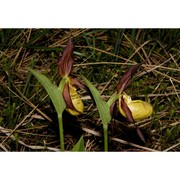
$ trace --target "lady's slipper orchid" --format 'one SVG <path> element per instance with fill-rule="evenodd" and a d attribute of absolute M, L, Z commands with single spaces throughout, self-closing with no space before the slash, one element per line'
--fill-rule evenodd
<path fill-rule="evenodd" d="M 117 92 L 119 97 L 118 96 L 119 101 L 118 108 L 121 114 L 125 117 L 126 117 L 128 122 L 134 124 L 135 128 L 136 126 L 136 131 L 141 140 L 145 143 L 145 139 L 143 134 L 136 124 L 135 121 L 141 120 L 145 118 L 146 118 L 152 114 L 153 110 L 152 105 L 147 102 L 139 100 L 132 100 L 130 96 L 129 96 L 124 92 L 127 88 L 131 82 L 131 80 L 133 76 L 136 72 L 137 70 L 140 66 L 140 64 L 136 64 L 125 73 L 119 82 L 116 87 Z M 116 102 L 112 103 L 111 107 L 110 107 L 112 115 L 113 115 L 114 109 Z"/>
<path fill-rule="evenodd" d="M 84 105 L 80 97 L 77 92 L 77 88 L 83 88 L 84 86 L 75 78 L 70 75 L 71 71 L 72 73 L 72 67 L 74 62 L 73 55 L 73 43 L 71 39 L 69 39 L 68 43 L 63 53 L 63 54 L 58 63 L 58 68 L 59 74 L 62 78 L 66 78 L 66 83 L 64 87 L 63 94 L 64 99 L 66 103 L 66 111 L 75 116 L 80 114 L 83 113 L 84 109 Z"/>
<path fill-rule="evenodd" d="M 152 114 L 153 110 L 152 105 L 147 102 L 140 100 L 132 100 L 130 96 L 129 96 L 123 91 L 127 88 L 131 81 L 132 77 L 140 66 L 140 64 L 137 64 L 134 66 L 124 74 L 122 78 L 118 84 L 116 88 L 119 94 L 119 109 L 121 114 L 125 117 L 127 117 L 130 122 L 135 121 L 133 120 L 138 121 L 144 119 L 148 117 Z M 132 115 L 129 115 L 129 114 L 130 113 Z M 132 118 L 130 117 L 131 116 L 132 116 Z"/>

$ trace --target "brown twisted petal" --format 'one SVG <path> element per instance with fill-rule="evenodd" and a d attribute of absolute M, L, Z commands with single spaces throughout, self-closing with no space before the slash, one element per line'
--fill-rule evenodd
<path fill-rule="evenodd" d="M 136 72 L 137 70 L 141 65 L 142 64 L 136 64 L 127 71 L 125 73 L 122 77 L 118 84 L 117 84 L 116 88 L 117 92 L 122 93 L 126 88 L 127 90 L 127 88 L 131 82 L 131 80 L 133 76 Z"/>
<path fill-rule="evenodd" d="M 121 100 L 121 106 L 125 113 L 128 121 L 131 123 L 133 123 L 136 128 L 136 131 L 141 140 L 145 143 L 146 141 L 144 136 L 142 132 L 137 126 L 135 123 L 135 121 L 132 115 L 132 113 L 125 101 L 122 95 Z"/>
<path fill-rule="evenodd" d="M 137 127 L 136 126 L 136 131 L 141 140 L 145 143 L 146 143 L 145 137 L 144 136 L 141 130 Z"/>
<path fill-rule="evenodd" d="M 66 107 L 70 109 L 75 109 L 75 107 L 74 107 L 71 99 L 70 94 L 69 82 L 67 82 L 64 87 L 63 94 L 64 99 L 66 103 Z"/>
<path fill-rule="evenodd" d="M 78 88 L 85 89 L 85 86 L 76 79 L 75 77 L 69 76 L 70 81 L 71 85 L 77 87 Z"/>
<path fill-rule="evenodd" d="M 72 56 L 73 54 L 73 50 L 74 46 L 72 41 L 71 38 L 70 38 L 65 49 L 64 49 L 62 57 L 59 59 L 58 66 L 58 71 L 60 76 L 63 77 L 67 76 L 71 73 L 73 64 L 74 62 L 74 60 Z"/>
<path fill-rule="evenodd" d="M 84 107 L 83 103 L 80 98 L 80 97 L 77 92 L 76 90 L 76 86 L 80 87 L 79 86 L 81 85 L 79 81 L 74 79 L 75 78 L 69 77 L 68 76 L 67 81 L 64 87 L 63 94 L 64 99 L 66 103 L 66 109 L 69 113 L 73 115 L 77 115 L 82 114 Z"/>
<path fill-rule="evenodd" d="M 132 113 L 125 101 L 122 95 L 121 98 L 121 102 L 120 100 L 121 106 L 126 115 L 127 119 L 130 123 L 135 123 L 135 122 L 133 118 Z"/>
<path fill-rule="evenodd" d="M 115 109 L 116 102 L 113 102 L 110 107 L 110 113 L 112 117 L 115 117 L 115 111 L 114 113 Z"/>

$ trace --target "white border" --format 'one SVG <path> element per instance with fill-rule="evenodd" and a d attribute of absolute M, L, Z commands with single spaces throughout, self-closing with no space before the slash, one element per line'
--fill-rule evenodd
<path fill-rule="evenodd" d="M 0 153 L 1 164 L 0 162 L 1 176 L 0 174 L 1 179 L 17 179 L 19 180 L 24 179 L 28 180 L 37 179 L 72 179 L 85 180 L 100 179 L 130 179 L 137 180 L 168 179 L 178 179 L 179 175 L 179 168 L 178 164 L 180 160 L 179 153 L 145 153 L 141 152 L 137 153 L 125 153 L 121 152 L 107 153 L 98 153 L 94 152 L 90 153 L 73 153 L 69 152 L 61 153 L 49 153 Z"/>
<path fill-rule="evenodd" d="M 0 21 L 0 27 L 9 28 L 15 28 L 19 27 L 24 28 L 88 28 L 154 28 L 180 28 L 179 13 L 179 0 L 173 0 L 169 1 L 165 0 L 135 0 L 113 0 L 109 1 L 105 0 L 103 1 L 99 0 L 84 1 L 86 0 L 65 0 L 67 1 L 55 0 L 48 1 L 34 0 L 29 1 L 19 0 L 8 0 L 1 2 Z"/>

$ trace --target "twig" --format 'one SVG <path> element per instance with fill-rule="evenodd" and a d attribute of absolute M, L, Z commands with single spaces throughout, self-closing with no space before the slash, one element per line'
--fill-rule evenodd
<path fill-rule="evenodd" d="M 4 151 L 8 152 L 8 150 L 1 144 L 3 143 L 0 143 L 0 146 Z"/>
<path fill-rule="evenodd" d="M 176 147 L 180 145 L 180 142 L 164 150 L 163 152 L 169 152 L 167 151 L 171 150 Z"/>
<path fill-rule="evenodd" d="M 18 143 L 24 146 L 34 150 L 42 149 L 46 150 L 45 149 L 57 152 L 61 150 L 57 148 L 48 147 L 44 146 L 34 146 L 25 144 L 23 141 L 19 140 L 18 139 Z M 14 135 L 12 135 L 12 132 L 15 130 L 12 131 L 8 129 L 6 129 L 0 126 L 0 131 L 5 134 L 13 140 L 17 140 L 16 139 Z M 4 151 L 8 151 L 2 144 L 1 142 L 0 146 Z"/>
<path fill-rule="evenodd" d="M 131 146 L 141 149 L 146 150 L 152 152 L 158 152 L 158 151 L 153 149 L 141 146 L 134 143 L 129 142 L 121 139 L 112 137 L 112 139 L 110 136 L 109 140 L 110 139 L 114 141 L 119 142 L 119 143 Z M 82 127 L 82 130 L 88 133 L 92 134 L 96 136 L 100 136 L 98 137 L 102 136 L 100 132 L 97 132 L 93 130 L 86 128 Z"/>
<path fill-rule="evenodd" d="M 152 152 L 159 152 L 159 151 L 149 148 L 138 145 L 124 140 L 117 138 L 109 138 L 112 140 L 118 142 L 122 144 L 128 145 L 141 149 L 146 150 Z"/>

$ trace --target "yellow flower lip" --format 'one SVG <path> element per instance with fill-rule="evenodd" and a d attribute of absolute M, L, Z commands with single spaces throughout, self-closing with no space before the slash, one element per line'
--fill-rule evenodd
<path fill-rule="evenodd" d="M 125 101 L 132 114 L 133 118 L 135 121 L 139 121 L 144 119 L 148 117 L 152 114 L 153 110 L 153 108 L 151 104 L 147 102 L 140 100 L 132 100 L 130 96 L 128 96 L 124 91 L 123 94 L 120 95 L 119 102 L 119 109 L 121 114 L 125 117 L 126 117 L 126 115 L 124 111 L 121 106 L 121 98 L 122 96 Z"/>
<path fill-rule="evenodd" d="M 71 83 L 69 83 L 69 90 L 72 103 L 75 109 L 75 110 L 68 108 L 65 110 L 68 112 L 72 115 L 76 116 L 77 115 L 81 115 L 79 114 L 83 113 L 84 109 L 84 105 L 78 93 L 77 94 L 77 90 L 75 86 L 71 85 Z"/>

